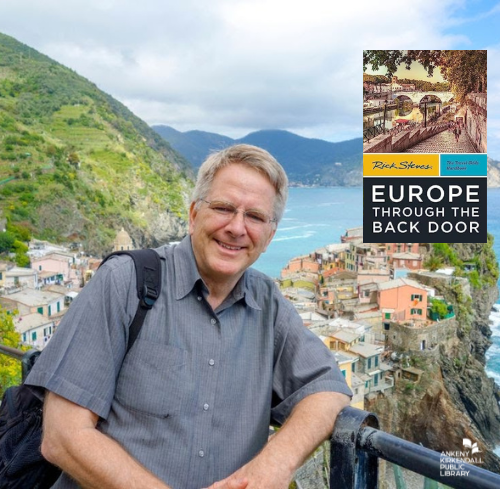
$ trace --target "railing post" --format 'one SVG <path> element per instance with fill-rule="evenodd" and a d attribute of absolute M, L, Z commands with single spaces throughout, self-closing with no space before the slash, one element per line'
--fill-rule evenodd
<path fill-rule="evenodd" d="M 22 381 L 24 382 L 39 355 L 41 354 L 41 351 L 35 349 L 31 349 L 25 353 L 21 360 L 22 372 Z"/>
<path fill-rule="evenodd" d="M 330 489 L 373 489 L 378 487 L 378 458 L 358 449 L 360 433 L 364 427 L 369 426 L 378 429 L 378 421 L 376 415 L 351 407 L 347 407 L 338 415 L 331 440 L 330 475 Z"/>

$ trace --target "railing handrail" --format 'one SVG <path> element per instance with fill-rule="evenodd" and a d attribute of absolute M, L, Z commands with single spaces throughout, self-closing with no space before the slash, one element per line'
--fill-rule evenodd
<path fill-rule="evenodd" d="M 22 357 L 27 353 L 18 349 L 0 344 L 0 354 L 4 354 L 8 356 L 12 357 L 20 361 L 24 358 Z"/>
<path fill-rule="evenodd" d="M 22 381 L 24 382 L 29 372 L 33 366 L 37 358 L 40 354 L 42 352 L 36 349 L 31 349 L 27 351 L 23 351 L 19 349 L 7 346 L 0 344 L 0 353 L 14 358 L 21 362 L 22 372 Z"/>
<path fill-rule="evenodd" d="M 402 439 L 378 429 L 378 422 L 375 415 L 352 407 L 347 407 L 338 415 L 331 441 L 331 451 L 330 488 L 377 488 L 378 465 L 377 460 L 381 458 L 421 475 L 453 488 L 500 488 L 500 475 L 455 458 Z M 455 466 L 466 475 L 441 475 L 442 464 Z"/>

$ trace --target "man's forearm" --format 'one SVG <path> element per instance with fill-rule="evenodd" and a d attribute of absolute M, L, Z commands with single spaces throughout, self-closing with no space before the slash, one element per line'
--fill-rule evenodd
<path fill-rule="evenodd" d="M 304 462 L 311 453 L 326 439 L 332 434 L 336 418 L 339 412 L 350 403 L 350 397 L 339 393 L 323 392 L 308 396 L 298 403 L 284 425 L 268 443 L 261 453 L 279 458 L 281 464 L 289 469 L 292 475 Z"/>
<path fill-rule="evenodd" d="M 332 433 L 337 415 L 350 401 L 349 397 L 339 393 L 324 392 L 311 395 L 305 398 L 297 405 L 284 425 L 273 437 L 256 457 L 230 476 L 212 485 L 213 488 L 287 488 L 297 470 L 314 450 Z"/>
<path fill-rule="evenodd" d="M 168 486 L 146 469 L 132 457 L 115 441 L 103 434 L 95 428 L 97 417 L 89 411 L 74 404 L 52 393 L 48 393 L 44 411 L 44 435 L 42 445 L 42 452 L 46 459 L 55 464 L 76 480 L 81 486 L 91 488 L 167 488 Z"/>

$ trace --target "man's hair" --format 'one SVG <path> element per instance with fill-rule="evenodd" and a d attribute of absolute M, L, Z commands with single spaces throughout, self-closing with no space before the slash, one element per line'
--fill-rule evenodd
<path fill-rule="evenodd" d="M 288 195 L 288 179 L 283 168 L 272 155 L 263 149 L 255 146 L 244 144 L 238 144 L 212 154 L 208 157 L 201 166 L 198 172 L 197 181 L 193 192 L 192 201 L 196 202 L 208 195 L 210 189 L 214 178 L 217 172 L 230 164 L 240 164 L 256 170 L 265 176 L 275 188 L 276 194 L 273 217 L 279 222 L 283 215 Z"/>

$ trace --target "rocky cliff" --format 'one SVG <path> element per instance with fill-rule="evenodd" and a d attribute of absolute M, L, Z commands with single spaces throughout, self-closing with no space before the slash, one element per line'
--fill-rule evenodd
<path fill-rule="evenodd" d="M 464 286 L 460 283 L 438 288 L 437 292 L 453 304 L 457 315 L 458 325 L 455 335 L 439 344 L 438 348 L 433 354 L 425 352 L 411 352 L 409 358 L 410 364 L 425 371 L 420 382 L 397 381 L 394 395 L 379 396 L 368 409 L 378 414 L 383 429 L 409 440 L 439 451 L 464 451 L 463 439 L 467 437 L 478 444 L 483 467 L 500 474 L 500 459 L 491 451 L 500 441 L 499 387 L 485 373 L 485 353 L 490 345 L 491 332 L 488 319 L 491 310 L 498 297 L 498 289 L 492 276 L 497 276 L 497 265 L 490 242 L 484 245 L 448 245 L 461 262 L 475 261 L 477 272 L 473 280 L 474 286 Z"/>

